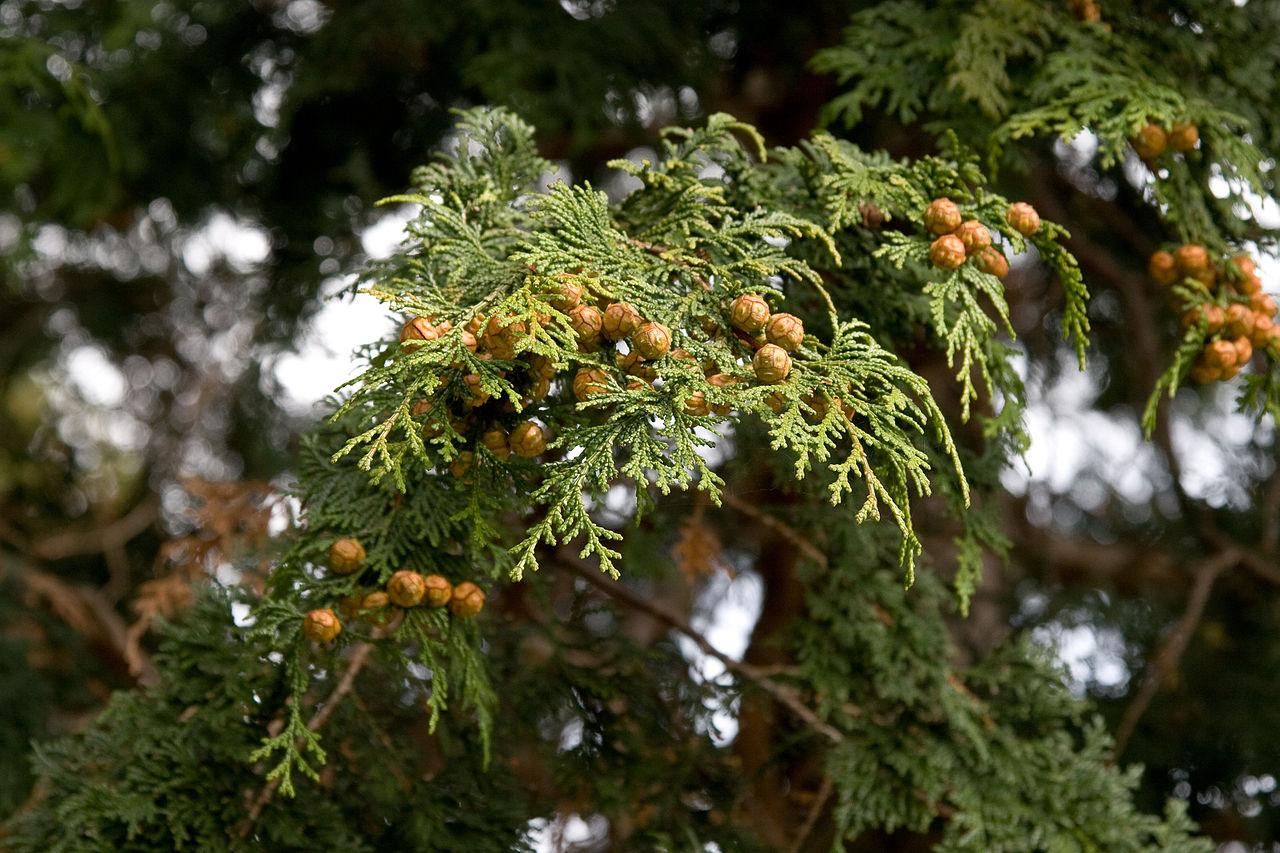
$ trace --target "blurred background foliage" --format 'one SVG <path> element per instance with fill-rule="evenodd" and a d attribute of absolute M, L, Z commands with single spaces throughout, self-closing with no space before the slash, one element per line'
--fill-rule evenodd
<path fill-rule="evenodd" d="M 403 187 L 450 127 L 450 108 L 482 103 L 509 104 L 540 130 L 540 148 L 569 175 L 620 190 L 603 163 L 654 144 L 658 128 L 723 110 L 757 126 L 771 144 L 792 144 L 809 132 L 840 85 L 807 65 L 818 51 L 849 41 L 850 15 L 878 5 L 831 0 L 786 6 L 752 0 L 657 2 L 482 0 L 287 0 L 172 2 L 149 0 L 2 0 L 0 29 L 0 491 L 0 754 L 17 758 L 36 742 L 73 730 L 100 710 L 112 691 L 150 678 L 148 625 L 185 605 L 189 584 L 222 571 L 241 553 L 267 560 L 269 534 L 289 513 L 269 485 L 286 483 L 296 436 L 314 415 L 289 401 L 277 366 L 300 346 L 324 299 L 342 291 L 367 254 L 367 231 L 384 213 L 373 203 Z M 1077 690 L 1093 698 L 1124 743 L 1121 761 L 1146 764 L 1143 795 L 1151 811 L 1169 794 L 1183 799 L 1216 840 L 1280 844 L 1275 664 L 1280 658 L 1280 494 L 1274 424 L 1233 414 L 1233 387 L 1218 382 L 1180 394 L 1164 407 L 1153 443 L 1142 443 L 1136 418 L 1176 342 L 1176 320 L 1144 281 L 1146 256 L 1176 235 L 1165 230 L 1131 161 L 1103 168 L 1094 149 L 1046 138 L 1022 141 L 996 187 L 1066 225 L 1093 294 L 1091 366 L 1081 375 L 1058 332 L 1058 296 L 1035 264 L 1019 264 L 1006 282 L 1031 394 L 1032 472 L 1011 464 L 1000 511 L 1014 550 L 1009 565 L 990 564 L 971 617 L 953 628 L 975 659 L 1015 632 L 1061 646 Z M 1180 78 L 1206 99 L 1241 99 L 1263 150 L 1280 151 L 1273 69 L 1280 65 L 1280 3 L 1102 3 L 1106 19 L 1191 57 Z M 981 151 L 992 123 L 954 103 L 911 118 L 872 102 L 843 133 L 864 147 L 906 157 L 935 152 L 936 131 L 954 125 Z M 18 809 L 31 793 L 28 765 L 0 761 L 0 814 Z M 1251 238 L 1263 252 L 1274 249 L 1275 199 L 1260 199 Z M 1228 571 L 1202 571 L 1203 561 L 1225 546 L 1245 556 Z M 1165 667 L 1171 628 L 1181 626 L 1186 647 Z M 1268 291 L 1277 290 L 1275 267 L 1263 267 Z M 1145 712 L 1129 720 L 1148 683 Z"/>

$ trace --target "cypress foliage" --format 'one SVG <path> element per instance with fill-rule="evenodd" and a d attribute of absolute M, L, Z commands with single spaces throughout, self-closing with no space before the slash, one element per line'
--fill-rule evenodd
<path fill-rule="evenodd" d="M 1211 61 L 1191 51 L 1182 66 L 1155 62 L 1188 45 L 1186 32 L 1159 41 L 1137 15 L 1081 22 L 1070 3 L 877 3 L 854 15 L 846 40 L 814 61 L 847 87 L 829 104 L 829 117 L 855 123 L 873 107 L 937 135 L 937 153 L 899 160 L 820 129 L 796 145 L 770 148 L 756 127 L 723 113 L 665 131 L 652 159 L 610 163 L 636 188 L 616 198 L 584 181 L 560 182 L 526 121 L 506 107 L 460 109 L 445 143 L 390 203 L 413 210 L 400 249 L 362 272 L 359 284 L 397 315 L 401 331 L 360 351 L 361 369 L 302 440 L 290 493 L 299 508 L 260 587 L 206 585 L 183 615 L 162 627 L 155 685 L 120 694 L 82 731 L 34 749 L 35 794 L 5 826 L 4 847 L 17 853 L 117 850 L 535 850 L 539 828 L 583 816 L 599 849 L 675 850 L 1209 851 L 1179 799 L 1150 814 L 1134 805 L 1142 768 L 1113 766 L 1113 738 L 1042 649 L 1020 638 L 975 661 L 956 650 L 950 627 L 969 612 L 986 562 L 1009 557 L 996 499 L 1002 467 L 1026 448 L 1025 394 L 1001 264 L 1035 265 L 1057 290 L 1056 327 L 1074 364 L 1087 364 L 1089 291 L 1065 229 L 1043 210 L 1035 229 L 1019 223 L 998 180 L 1036 137 L 1096 135 L 1098 168 L 1143 167 L 1130 141 L 1148 125 L 1195 124 L 1200 147 L 1148 158 L 1150 200 L 1176 245 L 1204 245 L 1218 270 L 1208 278 L 1187 266 L 1170 292 L 1181 309 L 1256 305 L 1227 258 L 1264 237 L 1236 215 L 1248 192 L 1270 195 L 1274 123 L 1259 103 L 1270 91 L 1211 90 Z M 765 602 L 748 657 L 739 660 L 709 646 L 698 595 L 730 577 L 758 578 Z M 1187 383 L 1216 341 L 1234 340 L 1202 311 L 1176 338 L 1143 421 L 1154 432 L 1161 398 Z M 1258 416 L 1280 414 L 1280 342 L 1258 335 L 1239 407 Z M 971 246 L 929 227 L 925 210 L 942 197 L 956 202 Z M 1248 4 L 1230 24 L 1239 33 L 1264 4 Z"/>

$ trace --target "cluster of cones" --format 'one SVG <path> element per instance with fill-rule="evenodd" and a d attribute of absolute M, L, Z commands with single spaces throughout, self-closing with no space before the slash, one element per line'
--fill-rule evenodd
<path fill-rule="evenodd" d="M 1183 331 L 1202 326 L 1206 335 L 1204 349 L 1191 368 L 1190 377 L 1202 383 L 1233 378 L 1251 359 L 1255 350 L 1265 350 L 1272 358 L 1280 358 L 1280 326 L 1275 321 L 1277 306 L 1274 297 L 1263 292 L 1263 284 L 1252 258 L 1239 255 L 1215 264 L 1205 247 L 1193 244 L 1178 246 L 1173 252 L 1161 250 L 1152 255 L 1148 263 L 1148 273 L 1158 284 L 1169 287 L 1169 301 L 1180 314 Z M 1180 282 L 1181 288 L 1170 287 Z"/>
<path fill-rule="evenodd" d="M 387 626 L 398 614 L 397 610 L 421 606 L 431 608 L 447 607 L 455 618 L 472 618 L 482 611 L 485 601 L 485 593 L 473 582 L 463 582 L 455 585 L 441 575 L 425 575 L 409 570 L 394 572 L 384 589 L 345 598 L 338 604 L 342 618 L 329 607 L 310 610 L 303 620 L 303 633 L 309 639 L 318 643 L 329 643 L 341 633 L 343 622 L 362 618 L 374 626 Z M 345 575 L 358 572 L 363 566 L 367 551 L 357 539 L 348 537 L 335 541 L 329 551 L 329 568 L 335 573 Z"/>

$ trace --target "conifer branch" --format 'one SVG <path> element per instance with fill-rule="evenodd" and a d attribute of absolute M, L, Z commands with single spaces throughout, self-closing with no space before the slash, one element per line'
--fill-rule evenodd
<path fill-rule="evenodd" d="M 619 581 L 606 579 L 600 571 L 593 568 L 572 554 L 561 552 L 558 556 L 558 562 L 574 574 L 626 605 L 649 614 L 693 640 L 701 651 L 721 662 L 727 670 L 751 682 L 786 707 L 800 720 L 834 744 L 844 743 L 844 734 L 820 718 L 815 711 L 803 702 L 793 689 L 774 680 L 763 670 L 728 656 L 718 650 L 684 618 L 665 607 L 633 592 Z"/>
<path fill-rule="evenodd" d="M 307 725 L 307 731 L 316 732 L 326 723 L 340 702 L 353 688 L 355 679 L 364 666 L 375 647 L 372 642 L 362 641 L 354 646 L 346 669 L 333 690 L 324 701 Z M 251 832 L 254 824 L 264 809 L 271 801 L 281 784 L 284 777 L 279 775 L 268 780 L 250 804 L 246 817 L 241 823 L 238 833 L 240 838 L 247 838 Z M 302 750 L 303 745 L 300 741 L 297 749 Z"/>

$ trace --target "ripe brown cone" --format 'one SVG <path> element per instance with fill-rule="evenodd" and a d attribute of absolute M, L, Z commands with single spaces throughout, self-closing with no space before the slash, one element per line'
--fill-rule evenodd
<path fill-rule="evenodd" d="M 537 423 L 533 421 L 524 421 L 513 429 L 509 440 L 511 450 L 518 456 L 529 458 L 539 455 L 545 451 L 547 446 L 545 430 Z"/>
<path fill-rule="evenodd" d="M 348 537 L 337 540 L 329 549 L 329 567 L 338 574 L 350 574 L 359 570 L 366 555 L 365 549 L 357 539 Z"/>
<path fill-rule="evenodd" d="M 967 256 L 964 244 L 961 239 L 953 234 L 947 234 L 937 238 L 932 244 L 929 251 L 930 260 L 933 266 L 945 270 L 952 270 L 957 268 L 963 263 Z"/>
<path fill-rule="evenodd" d="M 402 570 L 394 573 L 388 582 L 386 589 L 389 600 L 394 604 L 401 607 L 412 607 L 417 605 L 422 599 L 426 591 L 425 579 L 419 573 L 409 570 Z"/>
<path fill-rule="evenodd" d="M 316 643 L 328 643 L 337 637 L 341 631 L 341 622 L 331 608 L 310 610 L 304 619 L 303 630 L 306 637 Z"/>
<path fill-rule="evenodd" d="M 602 333 L 604 337 L 612 341 L 620 340 L 629 336 L 639 328 L 643 320 L 637 309 L 625 302 L 615 302 L 607 306 L 602 317 Z"/>
<path fill-rule="evenodd" d="M 989 230 L 980 222 L 976 220 L 966 220 L 958 227 L 954 233 L 962 242 L 967 256 L 972 256 L 991 246 L 991 236 Z"/>
<path fill-rule="evenodd" d="M 485 601 L 485 594 L 477 585 L 471 582 L 464 582 L 454 587 L 452 597 L 448 605 L 452 614 L 460 618 L 472 618 L 482 611 Z"/>
<path fill-rule="evenodd" d="M 1010 205 L 1006 212 L 1006 220 L 1016 231 L 1025 236 L 1031 236 L 1039 230 L 1041 223 L 1038 213 L 1033 206 L 1025 202 L 1017 202 Z"/>
<path fill-rule="evenodd" d="M 731 304 L 731 321 L 733 326 L 740 331 L 750 334 L 755 334 L 764 328 L 770 316 L 770 310 L 766 301 L 759 294 L 742 294 L 733 300 Z"/>
<path fill-rule="evenodd" d="M 1163 154 L 1167 146 L 1167 137 L 1165 131 L 1157 125 L 1149 124 L 1139 130 L 1131 142 L 1135 150 L 1142 159 L 1151 160 Z"/>
<path fill-rule="evenodd" d="M 756 353 L 753 359 L 753 371 L 758 381 L 765 384 L 775 384 L 786 379 L 790 372 L 792 366 L 790 357 L 785 350 L 775 344 L 765 344 Z"/>
<path fill-rule="evenodd" d="M 631 337 L 631 343 L 635 352 L 642 358 L 648 360 L 656 360 L 666 356 L 671 349 L 672 340 L 670 330 L 662 324 L 654 322 L 649 322 L 642 325 Z"/>
<path fill-rule="evenodd" d="M 934 234 L 939 236 L 952 233 L 960 226 L 962 218 L 958 206 L 948 198 L 940 198 L 932 201 L 925 210 L 923 217 L 924 224 L 927 230 Z"/>
<path fill-rule="evenodd" d="M 425 591 L 423 602 L 427 607 L 436 608 L 443 607 L 449 603 L 453 595 L 453 585 L 444 577 L 437 575 L 429 575 L 424 578 Z"/>

